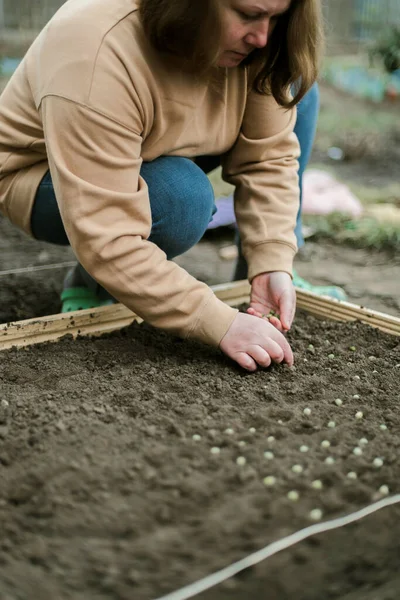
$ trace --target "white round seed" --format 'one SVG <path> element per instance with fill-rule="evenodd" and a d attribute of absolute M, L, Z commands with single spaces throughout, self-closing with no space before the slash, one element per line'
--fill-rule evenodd
<path fill-rule="evenodd" d="M 338 399 L 334 399 L 336 400 L 334 401 L 337 406 L 341 406 L 343 405 L 343 401 L 339 398 L 336 398 Z"/>
<path fill-rule="evenodd" d="M 219 447 L 212 447 L 210 451 L 212 453 L 210 454 L 216 455 L 220 454 L 221 450 Z"/>
<path fill-rule="evenodd" d="M 256 432 L 256 428 L 252 427 L 250 429 L 249 427 L 249 431 L 250 433 L 254 433 Z"/>
<path fill-rule="evenodd" d="M 239 447 L 244 447 L 246 446 L 246 442 L 242 440 L 238 442 Z"/>
<path fill-rule="evenodd" d="M 268 476 L 264 478 L 263 482 L 265 486 L 270 487 L 274 486 L 276 483 L 276 478 L 273 476 Z"/>
<path fill-rule="evenodd" d="M 363 412 L 359 411 L 358 411 L 355 416 L 355 418 L 359 420 L 363 419 Z"/>
<path fill-rule="evenodd" d="M 264 453 L 264 457 L 268 460 L 273 460 L 274 458 L 274 454 L 272 452 L 268 451 L 267 451 L 265 452 Z"/>
<path fill-rule="evenodd" d="M 377 468 L 381 468 L 384 464 L 384 462 L 382 458 L 375 458 L 373 461 L 373 466 Z"/>
<path fill-rule="evenodd" d="M 355 472 L 349 472 L 347 475 L 348 478 L 352 480 L 356 480 L 358 477 L 357 473 Z"/>
<path fill-rule="evenodd" d="M 246 458 L 242 456 L 239 456 L 236 460 L 237 465 L 242 466 L 244 466 L 247 462 Z"/>
<path fill-rule="evenodd" d="M 380 426 L 380 430 L 385 431 L 388 429 L 386 425 L 385 424 L 381 424 Z"/>
<path fill-rule="evenodd" d="M 354 394 L 356 395 L 353 395 L 353 399 L 358 400 L 360 399 L 360 396 L 358 394 Z"/>
<path fill-rule="evenodd" d="M 323 440 L 321 443 L 321 447 L 325 449 L 329 448 L 331 445 L 331 443 L 327 440 Z"/>
<path fill-rule="evenodd" d="M 331 353 L 331 354 L 328 355 L 329 360 L 330 359 L 334 359 L 335 357 L 335 355 Z"/>
<path fill-rule="evenodd" d="M 297 474 L 299 474 L 303 472 L 303 467 L 300 465 L 297 464 L 292 466 L 292 471 Z"/>
<path fill-rule="evenodd" d="M 299 450 L 301 451 L 299 452 L 305 453 L 309 451 L 309 447 L 305 445 L 301 445 Z"/>
<path fill-rule="evenodd" d="M 357 456 L 361 456 L 363 453 L 362 449 L 359 447 L 355 447 L 353 450 L 353 454 Z"/>
<path fill-rule="evenodd" d="M 383 485 L 379 488 L 379 492 L 383 495 L 389 495 L 390 491 L 388 486 L 387 485 Z"/>
<path fill-rule="evenodd" d="M 303 410 L 303 414 L 306 416 L 310 416 L 312 411 L 311 410 L 310 408 L 306 408 Z"/>
<path fill-rule="evenodd" d="M 196 434 L 195 433 L 192 437 L 193 440 L 196 441 L 200 441 L 202 439 L 200 435 Z"/>
<path fill-rule="evenodd" d="M 275 438 L 274 436 L 270 436 L 267 438 L 267 442 L 270 443 L 271 443 L 275 442 Z"/>
<path fill-rule="evenodd" d="M 331 465 L 335 464 L 335 458 L 330 456 L 326 458 L 324 462 L 326 463 L 324 464 Z"/>
<path fill-rule="evenodd" d="M 226 429 L 225 430 L 225 434 L 232 435 L 234 434 L 234 430 L 232 428 L 228 428 Z"/>
<path fill-rule="evenodd" d="M 323 488 L 323 484 L 321 480 L 314 480 L 311 485 L 313 489 L 320 490 Z"/>
<path fill-rule="evenodd" d="M 279 421 L 278 419 L 278 424 L 283 425 L 283 421 L 280 419 Z"/>
<path fill-rule="evenodd" d="M 294 502 L 297 502 L 299 499 L 299 494 L 297 491 L 293 490 L 291 491 L 289 491 L 287 495 L 288 499 Z"/>
<path fill-rule="evenodd" d="M 336 422 L 334 421 L 329 421 L 327 426 L 329 427 L 327 428 L 335 428 L 336 426 Z"/>
<path fill-rule="evenodd" d="M 318 521 L 322 519 L 323 515 L 323 513 L 321 509 L 313 509 L 309 514 L 310 519 L 314 521 Z"/>
<path fill-rule="evenodd" d="M 368 444 L 368 440 L 365 438 L 361 438 L 359 441 L 359 445 L 362 446 L 366 446 Z"/>

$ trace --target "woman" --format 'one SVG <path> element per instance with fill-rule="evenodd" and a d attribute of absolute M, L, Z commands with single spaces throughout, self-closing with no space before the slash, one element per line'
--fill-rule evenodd
<path fill-rule="evenodd" d="M 299 146 L 293 131 L 296 118 L 295 106 L 316 80 L 321 38 L 320 0 L 156 0 L 69 0 L 39 35 L 0 98 L 0 208 L 11 221 L 36 238 L 54 243 L 70 243 L 83 269 L 108 293 L 156 327 L 216 346 L 249 372 L 273 362 L 293 364 L 293 353 L 282 331 L 289 330 L 295 313 L 295 293 L 291 277 L 296 245 L 294 230 L 299 203 L 298 166 Z M 219 301 L 207 286 L 193 278 L 170 259 L 186 251 L 201 238 L 215 210 L 212 189 L 199 164 L 205 155 L 220 155 L 225 179 L 236 186 L 235 209 L 252 288 L 250 314 L 243 314 Z M 268 313 L 272 308 L 280 314 L 280 319 L 259 319 L 254 315 Z M 292 99 L 287 92 L 293 83 L 300 82 Z"/>

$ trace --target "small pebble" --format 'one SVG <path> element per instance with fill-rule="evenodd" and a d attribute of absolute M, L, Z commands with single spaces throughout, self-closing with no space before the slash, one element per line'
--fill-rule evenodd
<path fill-rule="evenodd" d="M 355 352 L 356 351 L 356 347 L 354 346 L 350 346 L 349 349 L 350 351 Z"/>
<path fill-rule="evenodd" d="M 353 399 L 358 400 L 360 399 L 360 396 L 358 394 L 354 394 L 356 395 L 353 395 Z"/>
<path fill-rule="evenodd" d="M 299 450 L 301 451 L 299 452 L 305 453 L 309 451 L 309 447 L 305 445 L 301 445 Z"/>
<path fill-rule="evenodd" d="M 348 478 L 352 480 L 356 480 L 358 477 L 356 472 L 349 472 L 347 475 Z"/>
<path fill-rule="evenodd" d="M 263 482 L 265 486 L 270 487 L 274 486 L 276 483 L 276 478 L 273 476 L 268 476 L 264 478 Z"/>
<path fill-rule="evenodd" d="M 359 445 L 362 446 L 366 446 L 368 444 L 368 440 L 365 438 L 361 438 L 359 441 Z"/>
<path fill-rule="evenodd" d="M 323 484 L 321 480 L 314 480 L 311 485 L 313 489 L 320 490 L 323 488 Z"/>
<path fill-rule="evenodd" d="M 283 421 L 282 420 L 278 420 L 278 424 L 283 425 Z"/>
<path fill-rule="evenodd" d="M 384 462 L 382 458 L 375 458 L 373 461 L 373 466 L 377 468 L 381 468 L 384 464 Z"/>
<path fill-rule="evenodd" d="M 249 427 L 249 431 L 250 433 L 254 433 L 256 432 L 256 428 L 252 427 L 250 429 Z"/>
<path fill-rule="evenodd" d="M 234 430 L 230 428 L 228 428 L 225 430 L 225 434 L 232 435 L 234 434 Z"/>
<path fill-rule="evenodd" d="M 389 495 L 390 491 L 388 486 L 386 485 L 382 485 L 379 489 L 380 494 L 385 495 L 385 496 Z"/>
<path fill-rule="evenodd" d="M 354 377 L 355 380 L 360 380 L 361 379 L 360 376 L 356 375 Z"/>
<path fill-rule="evenodd" d="M 299 499 L 299 494 L 297 491 L 293 490 L 291 491 L 289 491 L 287 495 L 288 499 L 294 502 L 297 502 Z"/>
<path fill-rule="evenodd" d="M 302 466 L 297 464 L 292 466 L 292 471 L 297 474 L 299 474 L 303 472 L 303 468 Z"/>
<path fill-rule="evenodd" d="M 331 444 L 328 440 L 323 440 L 321 443 L 321 447 L 327 449 L 325 448 L 329 448 L 331 445 Z"/>
<path fill-rule="evenodd" d="M 380 430 L 385 431 L 388 429 L 386 425 L 385 424 L 381 424 L 380 426 Z"/>
<path fill-rule="evenodd" d="M 328 357 L 330 359 L 334 359 L 335 357 L 335 355 L 333 354 L 329 354 Z"/>
<path fill-rule="evenodd" d="M 336 426 L 336 422 L 334 421 L 329 421 L 327 426 L 329 427 L 327 428 L 335 428 Z"/>
<path fill-rule="evenodd" d="M 211 454 L 215 455 L 219 455 L 221 451 L 222 450 L 218 447 L 212 447 L 210 451 L 211 453 Z"/>
<path fill-rule="evenodd" d="M 334 399 L 336 400 L 334 401 L 337 406 L 341 406 L 343 405 L 343 401 L 339 398 L 336 398 L 338 399 Z"/>
<path fill-rule="evenodd" d="M 306 408 L 303 410 L 303 414 L 306 416 L 310 416 L 312 412 L 310 408 Z"/>
<path fill-rule="evenodd" d="M 267 438 L 267 442 L 270 443 L 271 443 L 275 442 L 275 438 L 274 436 L 270 436 Z"/>
<path fill-rule="evenodd" d="M 4 408 L 5 408 L 9 407 L 9 403 L 6 399 L 2 399 L 0 405 Z"/>
<path fill-rule="evenodd" d="M 364 412 L 358 411 L 355 416 L 356 419 L 359 420 L 363 419 L 364 416 L 363 413 Z"/>
<path fill-rule="evenodd" d="M 319 521 L 322 519 L 323 515 L 323 513 L 321 509 L 313 509 L 309 514 L 310 519 L 314 521 Z"/>
<path fill-rule="evenodd" d="M 324 464 L 331 465 L 335 464 L 335 458 L 330 456 L 326 458 L 324 462 L 326 463 Z"/>
<path fill-rule="evenodd" d="M 361 456 L 363 453 L 362 449 L 359 447 L 355 447 L 353 450 L 353 454 L 357 456 Z"/>
<path fill-rule="evenodd" d="M 372 362 L 376 360 L 376 357 L 374 356 L 369 356 L 369 360 Z"/>
<path fill-rule="evenodd" d="M 274 454 L 272 452 L 268 451 L 267 451 L 265 452 L 264 453 L 264 457 L 268 460 L 273 460 L 274 458 Z"/>
<path fill-rule="evenodd" d="M 196 434 L 195 433 L 192 437 L 193 440 L 196 441 L 200 441 L 202 439 L 200 435 Z"/>
<path fill-rule="evenodd" d="M 240 456 L 236 459 L 236 463 L 240 466 L 244 466 L 247 462 L 246 458 L 242 456 Z"/>

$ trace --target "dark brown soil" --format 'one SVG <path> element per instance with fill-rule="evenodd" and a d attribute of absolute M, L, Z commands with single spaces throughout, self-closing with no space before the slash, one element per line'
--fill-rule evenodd
<path fill-rule="evenodd" d="M 400 341 L 362 325 L 325 323 L 300 314 L 290 335 L 296 358 L 296 369 L 279 365 L 248 376 L 216 350 L 195 343 L 182 341 L 140 324 L 104 338 L 73 340 L 0 353 L 0 600 L 151 600 L 186 585 L 286 535 L 310 524 L 309 511 L 320 507 L 326 519 L 351 512 L 376 500 L 380 486 L 388 485 L 391 493 L 399 493 L 400 416 L 398 411 L 400 362 Z M 400 507 L 393 507 L 337 532 L 327 533 L 280 554 L 220 586 L 198 596 L 203 600 L 249 599 L 254 600 L 395 600 L 399 597 Z M 359 458 L 352 453 L 361 438 L 369 440 Z M 288 491 L 297 489 L 301 497 L 296 504 L 287 499 Z M 269 489 L 262 481 L 268 475 L 276 476 L 276 485 Z M 319 478 L 323 483 L 323 490 L 312 490 L 311 483 Z M 376 456 L 385 459 L 382 469 L 372 466 Z M 296 475 L 290 468 L 301 463 L 305 472 Z M 337 459 L 333 466 L 324 463 L 327 455 Z M 240 455 L 248 460 L 243 467 L 235 462 Z M 329 450 L 321 447 L 323 439 L 332 442 Z M 266 450 L 275 453 L 272 461 L 264 457 Z M 306 443 L 310 451 L 302 454 L 298 448 Z M 349 471 L 357 472 L 358 480 L 348 479 Z M 222 449 L 218 456 L 210 452 L 212 446 Z M 307 406 L 313 412 L 307 417 L 302 412 Z M 363 411 L 363 419 L 355 419 L 356 411 Z M 339 397 L 344 401 L 340 407 L 333 402 Z M 330 420 L 336 421 L 336 428 L 327 427 Z"/>

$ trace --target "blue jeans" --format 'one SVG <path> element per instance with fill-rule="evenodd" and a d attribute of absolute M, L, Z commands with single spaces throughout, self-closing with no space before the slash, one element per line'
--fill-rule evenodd
<path fill-rule="evenodd" d="M 141 175 L 148 185 L 152 217 L 152 228 L 149 240 L 162 249 L 170 259 L 182 254 L 195 245 L 203 236 L 216 210 L 213 189 L 206 174 L 220 165 L 220 156 L 200 156 L 194 162 L 183 157 L 164 157 L 142 164 Z M 36 195 L 31 218 L 31 226 L 33 235 L 36 239 L 60 245 L 69 245 L 59 211 L 49 171 L 42 180 Z M 301 186 L 302 177 L 310 156 L 317 122 L 319 98 L 318 87 L 314 86 L 298 106 L 298 117 L 295 131 L 300 141 L 301 153 L 299 174 Z M 234 279 L 247 279 L 247 263 L 240 252 Z M 301 232 L 301 208 L 297 218 L 296 235 L 300 247 L 304 242 Z M 83 277 L 87 285 L 92 288 L 98 284 L 82 269 Z"/>

